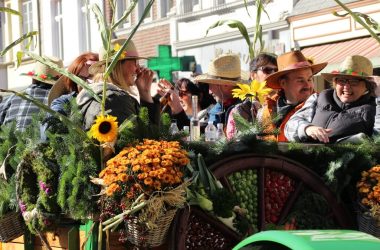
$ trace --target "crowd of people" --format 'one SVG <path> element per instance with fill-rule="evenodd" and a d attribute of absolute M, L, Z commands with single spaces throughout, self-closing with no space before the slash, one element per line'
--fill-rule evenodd
<path fill-rule="evenodd" d="M 331 88 L 324 90 L 319 93 L 315 92 L 313 78 L 327 66 L 327 62 L 314 63 L 303 55 L 301 51 L 293 51 L 277 56 L 267 53 L 261 53 L 251 60 L 249 65 L 250 81 L 266 82 L 266 86 L 272 90 L 263 103 L 249 98 L 243 101 L 233 97 L 232 90 L 240 83 L 246 82 L 242 77 L 241 59 L 237 54 L 229 53 L 219 55 L 211 61 L 205 73 L 198 75 L 192 79 L 182 78 L 173 83 L 159 78 L 157 94 L 166 97 L 167 102 L 163 108 L 158 98 L 152 97 L 153 71 L 139 64 L 140 60 L 147 58 L 140 57 L 134 43 L 130 40 L 108 78 L 104 78 L 106 62 L 112 61 L 117 51 L 109 53 L 103 49 L 96 53 L 89 52 L 80 55 L 68 66 L 67 70 L 85 81 L 100 98 L 105 94 L 105 109 L 108 114 L 115 116 L 120 124 L 131 115 L 137 115 L 141 107 L 147 107 L 151 124 L 158 124 L 161 112 L 168 112 L 177 122 L 179 129 L 189 125 L 194 112 L 192 96 L 197 96 L 199 101 L 196 109 L 203 128 L 211 121 L 214 125 L 223 123 L 227 139 L 232 139 L 241 133 L 236 125 L 236 116 L 241 116 L 249 122 L 257 122 L 262 125 L 266 135 L 262 139 L 283 142 L 293 141 L 309 143 L 333 143 L 343 141 L 354 141 L 380 132 L 380 92 L 378 88 L 378 77 L 373 75 L 373 66 L 368 58 L 358 55 L 348 56 L 338 69 L 330 73 L 321 73 L 322 77 L 331 84 Z M 83 116 L 83 128 L 88 131 L 101 111 L 102 105 L 90 94 L 88 89 L 83 89 L 73 81 L 44 65 L 37 62 L 33 71 L 24 74 L 33 79 L 32 84 L 25 90 L 26 94 L 49 106 L 55 111 L 67 115 L 70 102 L 75 99 Z M 17 129 L 23 130 L 31 123 L 32 115 L 40 110 L 37 106 L 15 95 L 3 99 L 0 105 L 0 125 L 15 121 Z M 116 39 L 111 41 L 111 47 L 119 47 L 127 40 L 123 39 Z M 62 60 L 50 57 L 48 58 L 59 67 L 63 67 Z M 106 92 L 103 88 L 105 82 Z"/>

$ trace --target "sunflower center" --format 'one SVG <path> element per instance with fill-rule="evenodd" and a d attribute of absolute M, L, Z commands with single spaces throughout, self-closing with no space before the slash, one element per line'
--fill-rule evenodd
<path fill-rule="evenodd" d="M 99 126 L 99 132 L 102 134 L 106 134 L 110 132 L 111 128 L 112 127 L 110 122 L 106 121 L 104 122 L 102 122 Z"/>

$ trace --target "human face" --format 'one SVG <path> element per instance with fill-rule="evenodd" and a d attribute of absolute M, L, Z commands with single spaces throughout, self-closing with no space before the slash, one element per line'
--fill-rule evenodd
<path fill-rule="evenodd" d="M 221 102 L 224 100 L 226 100 L 232 98 L 232 89 L 236 86 L 232 85 L 225 85 L 213 84 L 209 84 L 209 90 L 216 100 L 217 102 Z"/>
<path fill-rule="evenodd" d="M 128 86 L 134 85 L 135 84 L 136 76 L 140 67 L 138 61 L 134 59 L 127 59 L 122 62 L 123 68 L 123 73 L 125 81 L 126 82 Z"/>
<path fill-rule="evenodd" d="M 313 90 L 313 74 L 311 68 L 302 69 L 288 73 L 285 78 L 280 80 L 280 84 L 284 91 L 287 101 L 293 104 L 297 104 L 304 101 L 312 94 Z"/>
<path fill-rule="evenodd" d="M 182 107 L 188 116 L 192 114 L 192 102 L 191 93 L 187 90 L 185 86 L 181 86 L 181 87 L 178 91 L 180 102 L 180 103 Z"/>
<path fill-rule="evenodd" d="M 348 103 L 353 102 L 357 100 L 367 92 L 367 89 L 365 81 L 360 79 L 355 78 L 343 77 L 335 77 L 333 80 L 338 98 L 344 103 Z"/>
<path fill-rule="evenodd" d="M 257 71 L 251 72 L 251 77 L 252 79 L 256 79 L 257 81 L 262 82 L 266 80 L 267 76 L 273 73 L 278 71 L 278 67 L 272 64 L 268 64 L 266 65 L 257 68 L 259 69 L 255 70 Z"/>

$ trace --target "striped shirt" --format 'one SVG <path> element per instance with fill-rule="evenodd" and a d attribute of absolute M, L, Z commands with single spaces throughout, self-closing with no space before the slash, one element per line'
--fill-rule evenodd
<path fill-rule="evenodd" d="M 11 95 L 0 104 L 0 125 L 6 124 L 11 122 L 16 121 L 16 129 L 23 131 L 27 126 L 31 124 L 32 120 L 32 115 L 38 113 L 40 110 L 36 105 L 15 95 Z M 47 103 L 48 95 L 52 85 L 49 85 L 41 83 L 33 83 L 25 90 L 24 94 L 37 100 L 41 102 L 46 105 Z"/>

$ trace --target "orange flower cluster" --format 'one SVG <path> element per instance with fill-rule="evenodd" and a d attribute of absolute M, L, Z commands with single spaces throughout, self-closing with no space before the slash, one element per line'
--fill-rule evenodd
<path fill-rule="evenodd" d="M 372 204 L 376 204 L 380 205 L 380 165 L 376 165 L 367 171 L 363 171 L 361 180 L 357 183 L 357 187 L 361 198 L 361 203 L 366 206 L 370 206 Z"/>
<path fill-rule="evenodd" d="M 187 152 L 181 148 L 178 141 L 158 141 L 145 139 L 143 142 L 133 147 L 126 147 L 117 155 L 113 158 L 107 161 L 107 167 L 100 172 L 99 176 L 103 181 L 106 186 L 106 194 L 109 196 L 118 195 L 125 196 L 130 199 L 135 198 L 143 192 L 149 194 L 157 190 L 162 190 L 175 187 L 183 182 L 183 175 L 184 167 L 190 162 Z"/>

